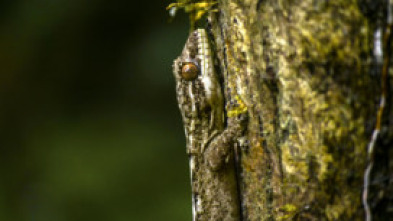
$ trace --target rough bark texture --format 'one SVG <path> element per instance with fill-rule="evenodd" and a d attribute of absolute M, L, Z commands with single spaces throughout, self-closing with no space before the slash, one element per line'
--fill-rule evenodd
<path fill-rule="evenodd" d="M 248 108 L 249 121 L 247 133 L 248 147 L 240 150 L 242 178 L 240 179 L 244 220 L 364 220 L 364 213 L 361 200 L 363 184 L 363 175 L 367 160 L 366 148 L 374 127 L 380 92 L 380 75 L 372 58 L 373 42 L 373 33 L 376 28 L 378 19 L 365 16 L 361 13 L 358 1 L 352 0 L 322 1 L 314 0 L 220 0 L 218 4 L 218 10 L 210 12 L 209 16 L 218 57 L 221 61 L 224 78 L 230 87 L 238 88 L 240 98 Z M 373 186 L 369 200 L 376 220 L 384 220 L 388 217 L 392 217 L 392 186 L 387 174 L 392 174 L 392 152 L 388 147 L 392 145 L 393 129 L 388 119 L 393 117 L 389 107 L 391 102 L 388 95 L 381 136 L 377 145 L 377 156 L 381 157 L 372 173 Z M 362 5 L 367 9 L 369 5 Z"/>

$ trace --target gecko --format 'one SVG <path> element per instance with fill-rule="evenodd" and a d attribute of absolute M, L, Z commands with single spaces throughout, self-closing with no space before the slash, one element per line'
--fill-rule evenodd
<path fill-rule="evenodd" d="M 237 183 L 234 147 L 237 139 L 244 134 L 246 118 L 245 114 L 227 114 L 237 105 L 235 100 L 229 98 L 225 100 L 222 83 L 214 65 L 214 57 L 206 30 L 201 28 L 190 33 L 181 55 L 173 62 L 173 72 L 176 83 L 177 100 L 182 117 L 186 138 L 186 148 L 189 159 L 191 180 L 192 198 L 192 211 L 193 221 L 241 221 L 241 205 L 239 197 L 239 189 Z"/>

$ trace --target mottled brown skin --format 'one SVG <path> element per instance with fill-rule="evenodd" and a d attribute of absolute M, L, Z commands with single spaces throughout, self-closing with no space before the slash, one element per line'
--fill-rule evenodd
<path fill-rule="evenodd" d="M 234 221 L 241 220 L 239 196 L 237 188 L 233 147 L 237 137 L 242 133 L 240 121 L 244 121 L 238 117 L 228 118 L 226 128 L 224 122 L 224 100 L 218 76 L 215 72 L 209 45 L 205 30 L 199 29 L 191 33 L 181 55 L 174 62 L 174 74 L 176 81 L 176 89 L 179 106 L 182 116 L 185 129 L 187 144 L 187 152 L 190 159 L 190 163 L 193 205 L 193 220 L 196 221 L 225 221 Z M 194 76 L 194 67 L 198 68 L 198 75 Z M 185 69 L 188 73 L 183 73 Z"/>

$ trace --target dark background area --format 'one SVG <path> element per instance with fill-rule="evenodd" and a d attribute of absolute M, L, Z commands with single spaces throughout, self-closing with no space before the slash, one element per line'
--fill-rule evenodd
<path fill-rule="evenodd" d="M 182 220 L 191 220 L 191 207 L 188 166 L 183 128 L 175 97 L 175 88 L 171 67 L 173 59 L 179 55 L 188 35 L 188 18 L 180 12 L 171 24 L 165 8 L 171 1 L 137 1 L 115 0 L 110 1 L 60 0 L 14 0 L 0 2 L 0 207 L 0 221 L 79 221 Z"/>

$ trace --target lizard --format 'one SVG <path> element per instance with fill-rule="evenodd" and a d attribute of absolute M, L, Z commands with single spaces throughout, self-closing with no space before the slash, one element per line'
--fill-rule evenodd
<path fill-rule="evenodd" d="M 234 148 L 238 138 L 244 134 L 247 115 L 243 111 L 239 114 L 233 114 L 240 104 L 237 99 L 228 98 L 225 100 L 222 83 L 214 65 L 214 58 L 206 29 L 198 29 L 190 33 L 181 55 L 173 62 L 173 72 L 176 83 L 177 100 L 182 117 L 186 138 L 186 147 L 190 165 L 192 197 L 192 207 L 193 221 L 218 221 L 222 220 L 229 221 L 236 221 L 241 220 L 241 206 L 237 181 Z"/>

